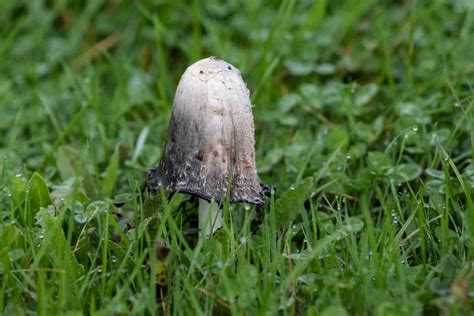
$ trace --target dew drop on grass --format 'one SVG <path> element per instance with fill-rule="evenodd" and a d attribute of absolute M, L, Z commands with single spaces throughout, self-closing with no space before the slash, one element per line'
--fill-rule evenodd
<path fill-rule="evenodd" d="M 37 237 L 41 240 L 45 239 L 44 238 L 44 235 L 42 234 L 41 234 Z"/>
<path fill-rule="evenodd" d="M 115 263 L 117 262 L 117 258 L 114 256 L 112 256 L 112 262 Z"/>
<path fill-rule="evenodd" d="M 418 130 L 418 126 L 416 125 L 415 124 L 412 128 L 413 132 L 417 132 Z"/>
<path fill-rule="evenodd" d="M 392 223 L 394 224 L 398 223 L 399 220 L 394 209 L 393 211 L 392 209 L 391 213 L 392 219 Z"/>
<path fill-rule="evenodd" d="M 247 203 L 244 204 L 244 208 L 247 212 L 248 211 L 251 209 L 251 206 Z"/>
<path fill-rule="evenodd" d="M 460 105 L 460 103 L 459 102 L 455 102 L 454 105 L 454 107 L 459 107 Z"/>
<path fill-rule="evenodd" d="M 102 272 L 102 268 L 100 267 L 99 266 L 98 272 L 101 273 Z"/>
<path fill-rule="evenodd" d="M 424 203 L 424 208 L 429 208 L 430 207 L 429 203 Z"/>
<path fill-rule="evenodd" d="M 240 244 L 245 245 L 247 241 L 248 240 L 244 237 L 241 237 L 239 241 L 240 241 Z"/>
<path fill-rule="evenodd" d="M 350 154 L 347 154 L 346 156 L 346 160 L 350 160 L 351 158 Z"/>
<path fill-rule="evenodd" d="M 292 190 L 294 190 L 295 189 L 295 185 L 293 184 L 291 184 L 289 189 Z"/>
<path fill-rule="evenodd" d="M 18 173 L 20 174 L 16 174 L 15 177 L 20 178 L 22 177 L 22 174 Z"/>

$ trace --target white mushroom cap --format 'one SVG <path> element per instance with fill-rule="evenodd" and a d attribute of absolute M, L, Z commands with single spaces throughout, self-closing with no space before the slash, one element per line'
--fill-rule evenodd
<path fill-rule="evenodd" d="M 209 201 L 213 199 L 218 202 L 225 200 L 228 183 L 228 179 L 232 178 L 230 201 L 235 203 L 243 201 L 255 204 L 262 204 L 262 188 L 256 169 L 253 115 L 249 92 L 237 68 L 221 59 L 214 57 L 209 57 L 195 63 L 187 68 L 178 85 L 174 101 L 167 143 L 158 168 L 150 171 L 148 178 L 148 188 L 155 190 L 162 186 L 169 191 L 194 194 Z"/>

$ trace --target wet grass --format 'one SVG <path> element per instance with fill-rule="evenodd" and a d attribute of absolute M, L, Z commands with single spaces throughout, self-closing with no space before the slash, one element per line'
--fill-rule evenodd
<path fill-rule="evenodd" d="M 286 1 L 170 2 L 140 1 L 37 2 L 0 1 L 0 235 L 0 312 L 7 315 L 79 313 L 94 314 L 299 314 L 345 315 L 350 314 L 466 314 L 474 308 L 473 256 L 474 207 L 472 197 L 474 182 L 474 8 L 470 1 L 406 1 L 396 5 L 389 1 Z M 208 240 L 196 238 L 197 204 L 190 196 L 175 194 L 169 201 L 164 193 L 139 195 L 148 169 L 156 166 L 163 150 L 175 87 L 187 64 L 214 54 L 239 67 L 251 91 L 255 117 L 257 162 L 261 181 L 274 187 L 261 224 L 255 223 L 256 211 L 247 205 L 225 205 L 225 227 Z"/>

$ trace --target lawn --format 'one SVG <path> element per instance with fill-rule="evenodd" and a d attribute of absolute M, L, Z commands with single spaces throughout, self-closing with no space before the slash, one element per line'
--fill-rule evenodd
<path fill-rule="evenodd" d="M 222 314 L 345 315 L 466 315 L 474 311 L 474 4 L 473 0 L 433 1 L 318 0 L 246 1 L 104 1 L 28 1 L 0 0 L 0 314 L 80 315 Z M 239 68 L 251 94 L 255 124 L 255 149 L 259 176 L 271 189 L 261 222 L 253 205 L 224 203 L 224 227 L 207 239 L 197 237 L 197 199 L 187 195 L 144 191 L 147 170 L 156 167 L 163 152 L 176 87 L 186 66 L 211 55 L 220 57 Z"/>

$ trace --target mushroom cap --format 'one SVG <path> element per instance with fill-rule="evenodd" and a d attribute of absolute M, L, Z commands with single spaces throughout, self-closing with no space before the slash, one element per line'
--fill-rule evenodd
<path fill-rule="evenodd" d="M 261 205 L 264 189 L 260 183 L 256 168 L 255 155 L 254 126 L 251 103 L 249 93 L 238 69 L 224 60 L 214 57 L 201 60 L 188 67 L 178 85 L 174 101 L 166 146 L 158 167 L 149 171 L 148 178 L 148 189 L 159 190 L 161 186 L 167 191 L 189 193 L 209 201 L 213 199 L 218 203 L 225 201 L 228 188 L 230 188 L 230 202 L 246 202 Z M 231 179 L 231 185 L 227 184 Z"/>

